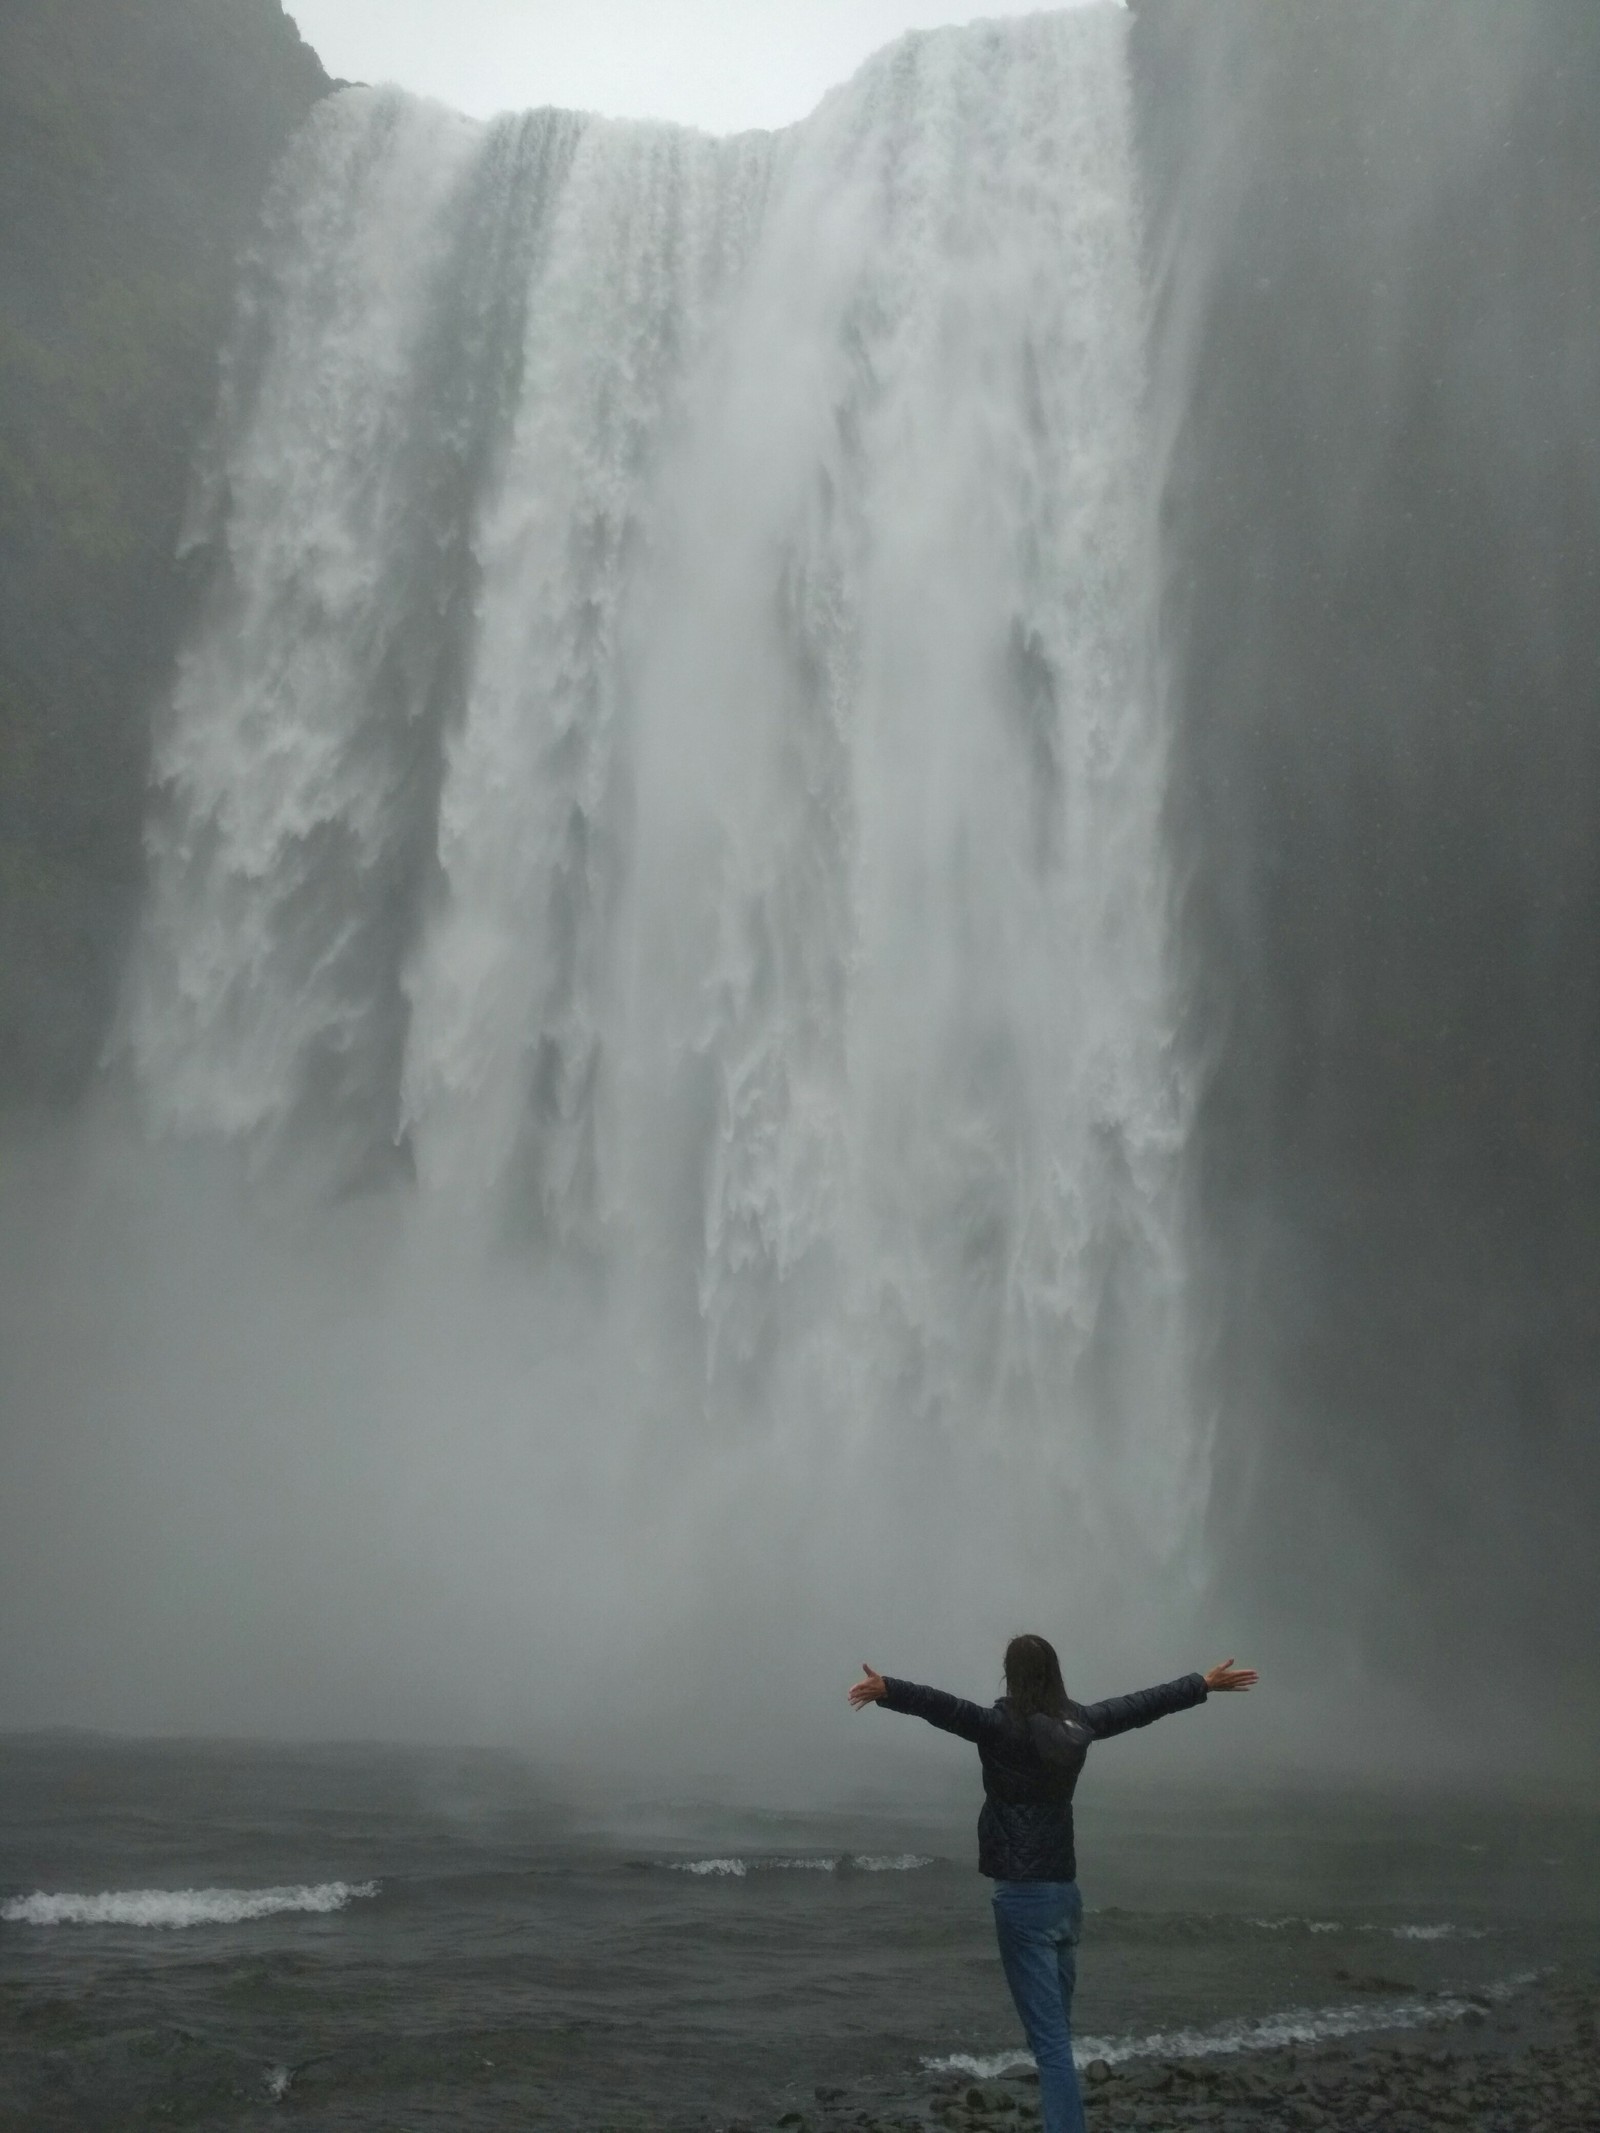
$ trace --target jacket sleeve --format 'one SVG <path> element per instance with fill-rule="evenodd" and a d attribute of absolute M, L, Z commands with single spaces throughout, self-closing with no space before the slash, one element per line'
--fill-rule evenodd
<path fill-rule="evenodd" d="M 970 1742 L 976 1743 L 1001 1727 L 1001 1720 L 994 1708 L 981 1706 L 933 1688 L 885 1676 L 885 1694 L 879 1701 L 881 1708 L 917 1716 L 932 1725 Z"/>
<path fill-rule="evenodd" d="M 1162 1685 L 1083 1707 L 1080 1715 L 1095 1740 L 1102 1740 L 1149 1724 L 1160 1718 L 1195 1706 L 1207 1700 L 1207 1692 L 1203 1677 L 1194 1673 Z"/>

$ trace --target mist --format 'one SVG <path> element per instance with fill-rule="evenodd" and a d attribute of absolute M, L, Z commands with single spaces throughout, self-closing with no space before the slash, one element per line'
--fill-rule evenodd
<path fill-rule="evenodd" d="M 704 1419 L 640 1388 L 632 1358 L 605 1346 L 605 1316 L 593 1295 L 414 1230 L 375 1200 L 265 1221 L 227 1164 L 136 1150 L 123 1123 L 101 1120 L 79 1135 L 11 1154 L 5 1326 L 15 1392 L 48 1427 L 7 1448 L 7 1533 L 8 1711 L 14 1723 L 78 1722 L 121 1730 L 487 1742 L 527 1749 L 555 1766 L 624 1768 L 634 1783 L 723 1779 L 793 1799 L 856 1783 L 872 1765 L 842 1700 L 860 1647 L 989 1682 L 1007 1627 L 1037 1605 L 1039 1578 L 1025 1561 L 999 1580 L 983 1565 L 961 1499 L 1010 1492 L 1016 1538 L 1045 1555 L 1052 1537 L 1013 1474 L 934 1442 L 915 1472 L 843 1433 L 787 1444 L 759 1418 L 706 1443 Z"/>
<path fill-rule="evenodd" d="M 6 1723 L 155 1732 L 496 1742 L 560 1769 L 814 1801 L 881 1784 L 885 1749 L 843 1701 L 860 1661 L 983 1696 L 1016 1629 L 1054 1636 L 1074 1694 L 1103 1696 L 1236 1653 L 1268 1678 L 1223 1734 L 1150 1741 L 1149 1764 L 1195 1774 L 1582 1770 L 1595 1736 L 1600 980 L 1594 249 L 1571 204 L 1593 180 L 1600 35 L 1580 9 L 1147 3 L 907 37 L 786 133 L 731 141 L 547 110 L 483 125 L 390 90 L 323 99 L 277 169 L 248 258 L 183 534 L 186 618 L 152 714 L 144 871 L 90 1094 L 55 1115 L 15 1108 L 0 1133 L 0 1594 Z M 938 1743 L 892 1751 L 933 1787 Z"/>

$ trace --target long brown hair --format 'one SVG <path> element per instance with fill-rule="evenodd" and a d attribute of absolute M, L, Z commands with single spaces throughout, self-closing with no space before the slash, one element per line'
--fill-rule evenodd
<path fill-rule="evenodd" d="M 1070 1706 L 1055 1648 L 1041 1636 L 1032 1633 L 1015 1636 L 1005 1649 L 1004 1670 L 1007 1693 L 1015 1710 L 1023 1717 L 1041 1712 L 1058 1718 L 1066 1715 Z"/>

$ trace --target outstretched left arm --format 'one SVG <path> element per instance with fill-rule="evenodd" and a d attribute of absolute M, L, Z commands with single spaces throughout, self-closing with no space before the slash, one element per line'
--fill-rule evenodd
<path fill-rule="evenodd" d="M 1247 1691 L 1259 1678 L 1253 1669 L 1236 1670 L 1231 1660 L 1202 1674 L 1195 1673 L 1159 1686 L 1122 1697 L 1114 1698 L 1086 1707 L 1081 1715 L 1097 1741 L 1149 1724 L 1162 1717 L 1194 1706 L 1204 1701 L 1210 1692 Z"/>

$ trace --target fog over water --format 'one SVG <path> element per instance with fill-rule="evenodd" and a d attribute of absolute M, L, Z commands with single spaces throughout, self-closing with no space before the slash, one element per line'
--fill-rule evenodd
<path fill-rule="evenodd" d="M 1240 443 L 1267 396 L 1229 335 L 1228 281 L 1257 242 L 1238 141 L 1271 97 L 1181 6 L 1152 27 L 1110 4 L 903 39 L 788 132 L 723 139 L 548 110 L 483 125 L 393 91 L 347 90 L 321 104 L 278 175 L 251 261 L 186 538 L 203 592 L 156 730 L 146 892 L 102 1089 L 80 1118 L 6 1129 L 0 1327 L 12 1423 L 0 1458 L 0 1578 L 8 1723 L 510 1740 L 556 1760 L 808 1794 L 861 1785 L 883 1762 L 842 1697 L 860 1659 L 983 1695 L 1016 1628 L 1052 1633 L 1085 1696 L 1264 1651 L 1275 1691 L 1160 1756 L 1417 1764 L 1518 1758 L 1449 1711 L 1455 1689 L 1538 1614 L 1530 1557 L 1594 1479 L 1571 1409 L 1523 1437 L 1521 1498 L 1465 1490 L 1476 1580 L 1415 1546 L 1456 1514 L 1432 1474 L 1487 1476 L 1510 1460 L 1493 1403 L 1421 1420 L 1410 1523 L 1348 1417 L 1403 1371 L 1387 1324 L 1343 1408 L 1305 1319 L 1337 1350 L 1419 1266 L 1414 1230 L 1459 1228 L 1461 1154 L 1442 1127 L 1417 1199 L 1402 1157 L 1336 1127 L 1360 1047 L 1307 1094 L 1300 995 L 1408 1052 L 1350 962 L 1329 1009 L 1331 954 L 1280 841 L 1359 901 L 1322 751 L 1357 718 L 1399 717 L 1382 691 L 1301 702 L 1327 592 L 1284 560 L 1284 496 Z M 1495 91 L 1415 176 L 1418 225 L 1538 69 L 1537 35 L 1495 44 Z M 1362 1182 L 1363 1300 L 1337 1244 L 1332 1177 Z M 1561 1632 L 1517 1710 L 1583 1672 L 1576 1634 Z M 1565 1528 L 1550 1554 L 1564 1615 L 1593 1581 Z M 1553 1171 L 1527 1232 L 1588 1191 L 1587 1159 Z M 1482 1294 L 1434 1267 L 1423 1287 L 1455 1329 Z M 1482 1016 L 1489 1057 L 1510 978 Z M 1439 82 L 1490 64 L 1456 50 Z"/>

